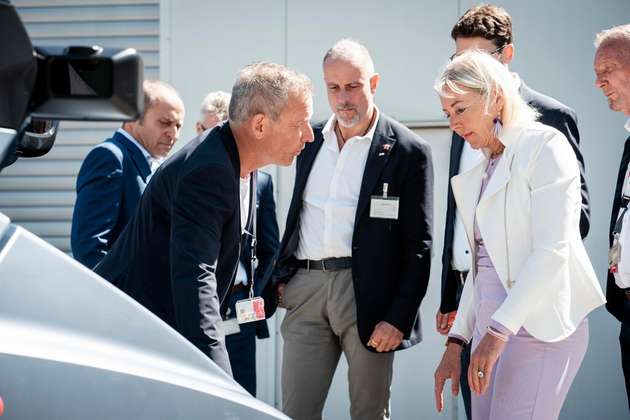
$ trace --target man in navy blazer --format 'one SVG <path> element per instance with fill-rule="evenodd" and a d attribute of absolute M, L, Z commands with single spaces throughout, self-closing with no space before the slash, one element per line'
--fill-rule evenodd
<path fill-rule="evenodd" d="M 420 305 L 428 285 L 432 244 L 433 178 L 430 146 L 401 124 L 381 113 L 373 102 L 379 79 L 367 48 L 355 41 L 341 39 L 325 55 L 323 66 L 329 101 L 333 114 L 327 122 L 314 127 L 315 141 L 307 146 L 297 162 L 295 183 L 274 279 L 268 292 L 278 291 L 280 302 L 287 310 L 282 326 L 284 342 L 282 374 L 283 411 L 295 419 L 319 418 L 341 353 L 345 355 L 349 365 L 348 377 L 352 419 L 389 418 L 389 395 L 393 370 L 394 351 L 412 347 L 421 340 Z"/>
<path fill-rule="evenodd" d="M 255 205 L 251 203 L 256 169 L 269 164 L 290 165 L 306 144 L 314 139 L 309 122 L 312 114 L 311 83 L 309 79 L 281 65 L 269 63 L 255 63 L 243 69 L 233 87 L 228 122 L 204 132 L 167 160 L 153 175 L 140 201 L 138 209 L 108 254 L 94 270 L 135 299 L 175 329 L 226 372 L 231 374 L 222 320 L 227 308 L 225 303 L 233 285 L 241 252 L 241 236 L 251 228 Z"/>
<path fill-rule="evenodd" d="M 255 397 L 256 393 L 256 338 L 262 339 L 269 337 L 267 321 L 263 320 L 239 325 L 237 323 L 235 305 L 237 301 L 248 298 L 252 275 L 252 234 L 256 235 L 255 247 L 257 262 L 254 275 L 253 288 L 253 296 L 260 296 L 269 278 L 271 268 L 274 262 L 279 244 L 279 234 L 275 208 L 276 206 L 273 191 L 273 183 L 270 175 L 258 170 L 257 182 L 256 221 L 256 231 L 244 235 L 241 253 L 235 283 L 231 290 L 226 317 L 224 321 L 227 349 L 234 379 Z M 203 101 L 199 121 L 195 124 L 198 135 L 228 119 L 230 94 L 219 90 L 208 94 Z"/>
<path fill-rule="evenodd" d="M 484 50 L 507 66 L 512 60 L 515 48 L 512 42 L 512 28 L 511 17 L 503 8 L 492 5 L 484 4 L 471 8 L 462 15 L 452 29 L 451 35 L 456 45 L 455 55 L 472 48 Z M 442 258 L 442 278 L 441 301 L 436 317 L 436 329 L 442 334 L 447 335 L 456 313 L 463 284 L 472 262 L 470 251 L 467 247 L 461 223 L 457 221 L 455 202 L 449 181 L 448 187 L 447 210 Z M 580 221 L 580 232 L 583 238 L 587 235 L 590 225 L 590 212 L 589 199 L 584 172 L 584 160 L 579 148 L 579 137 L 576 114 L 572 109 L 552 98 L 535 91 L 527 86 L 518 75 L 514 73 L 515 80 L 520 84 L 519 91 L 523 99 L 540 113 L 539 121 L 562 132 L 569 142 L 578 160 L 581 176 L 582 209 Z M 449 179 L 454 176 L 470 168 L 481 157 L 481 152 L 473 150 L 459 135 L 453 132 L 450 152 Z M 470 353 L 469 348 L 462 352 L 462 361 L 463 365 L 460 383 L 467 416 L 470 420 L 470 391 L 467 380 L 467 366 Z"/>
<path fill-rule="evenodd" d="M 76 183 L 77 196 L 73 214 L 71 237 L 71 247 L 74 258 L 89 268 L 93 268 L 108 252 L 128 222 L 135 210 L 152 172 L 151 165 L 164 158 L 178 138 L 184 117 L 184 106 L 176 91 L 170 85 L 157 81 L 145 81 L 143 86 L 145 108 L 143 114 L 137 121 L 125 123 L 113 136 L 91 150 L 83 162 Z"/>

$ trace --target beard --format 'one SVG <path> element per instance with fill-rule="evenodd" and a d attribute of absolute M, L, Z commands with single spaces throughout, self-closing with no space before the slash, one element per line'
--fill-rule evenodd
<path fill-rule="evenodd" d="M 352 128 L 356 126 L 360 121 L 360 117 L 357 111 L 356 107 L 350 104 L 344 104 L 337 107 L 335 112 L 338 124 L 345 128 Z M 353 111 L 354 115 L 349 119 L 347 119 L 340 115 L 340 111 Z"/>

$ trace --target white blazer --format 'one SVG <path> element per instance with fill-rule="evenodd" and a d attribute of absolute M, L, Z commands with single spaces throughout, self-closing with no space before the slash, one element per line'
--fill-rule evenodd
<path fill-rule="evenodd" d="M 515 333 L 523 326 L 537 340 L 549 342 L 559 341 L 571 335 L 590 311 L 606 302 L 604 296 L 580 236 L 579 223 L 581 206 L 580 173 L 575 155 L 563 134 L 551 127 L 532 122 L 521 126 L 504 127 L 500 140 L 506 148 L 482 197 L 478 200 L 482 180 L 488 161 L 488 156 L 475 167 L 452 178 L 451 182 L 456 204 L 464 225 L 471 249 L 475 252 L 473 226 L 475 215 L 487 250 L 507 294 L 506 298 L 491 318 Z M 477 307 L 474 294 L 474 267 L 465 284 L 456 318 L 451 332 L 468 340 L 472 337 Z"/>

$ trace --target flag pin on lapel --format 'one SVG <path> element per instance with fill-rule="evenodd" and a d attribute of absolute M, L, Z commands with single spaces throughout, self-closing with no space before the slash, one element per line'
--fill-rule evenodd
<path fill-rule="evenodd" d="M 383 147 L 382 151 L 380 152 L 378 156 L 382 156 L 389 152 L 391 145 L 389 144 L 384 144 Z"/>

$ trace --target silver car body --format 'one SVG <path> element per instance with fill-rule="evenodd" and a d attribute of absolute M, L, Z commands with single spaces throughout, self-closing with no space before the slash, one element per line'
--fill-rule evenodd
<path fill-rule="evenodd" d="M 5 410 L 3 419 L 171 419 L 283 419 L 288 418 L 272 407 L 252 397 L 205 355 L 169 326 L 121 291 L 65 254 L 21 227 L 11 224 L 8 218 L 0 212 L 0 397 L 4 400 Z"/>

